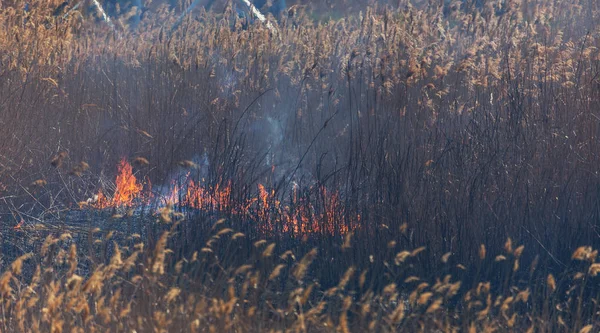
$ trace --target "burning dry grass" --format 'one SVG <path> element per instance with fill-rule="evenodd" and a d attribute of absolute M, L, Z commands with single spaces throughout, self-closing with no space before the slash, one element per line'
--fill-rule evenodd
<path fill-rule="evenodd" d="M 235 201 L 232 196 L 232 187 L 230 183 L 222 187 L 218 183 L 213 187 L 206 187 L 196 183 L 188 172 L 177 184 L 174 180 L 168 193 L 153 193 L 150 185 L 145 186 L 139 182 L 134 173 L 130 163 L 123 159 L 118 164 L 113 194 L 108 197 L 101 189 L 91 202 L 80 202 L 80 209 L 123 209 L 142 206 L 159 207 L 160 219 L 164 222 L 170 223 L 174 206 L 179 210 L 191 210 L 202 213 L 225 213 L 238 219 L 250 221 L 255 221 L 257 229 L 269 234 L 278 233 L 290 233 L 299 236 L 312 233 L 345 234 L 351 230 L 357 228 L 360 223 L 360 215 L 351 217 L 351 224 L 343 220 L 346 215 L 343 207 L 339 200 L 339 194 L 328 194 L 326 189 L 322 188 L 324 200 L 324 210 L 321 214 L 310 202 L 300 198 L 294 189 L 290 199 L 286 202 L 280 201 L 275 195 L 275 190 L 268 191 L 263 184 L 258 184 L 258 188 L 254 196 Z M 42 186 L 46 184 L 36 184 L 36 186 Z"/>

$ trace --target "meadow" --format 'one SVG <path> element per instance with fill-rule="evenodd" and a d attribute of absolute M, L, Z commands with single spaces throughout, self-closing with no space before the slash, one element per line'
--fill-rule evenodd
<path fill-rule="evenodd" d="M 199 7 L 180 19 L 191 0 L 172 7 L 156 1 L 134 28 L 127 26 L 128 12 L 108 23 L 84 7 L 52 15 L 61 1 L 27 1 L 14 0 L 0 3 L 0 264 L 0 330 L 6 332 L 595 332 L 600 329 L 597 249 L 600 244 L 600 4 L 594 0 L 533 0 L 360 2 L 354 1 L 295 3 L 278 18 L 268 15 L 270 25 L 237 18 L 232 1 L 208 12 Z"/>

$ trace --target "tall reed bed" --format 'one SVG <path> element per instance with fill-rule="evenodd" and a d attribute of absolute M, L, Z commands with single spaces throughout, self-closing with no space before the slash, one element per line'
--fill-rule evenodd
<path fill-rule="evenodd" d="M 600 39 L 598 2 L 588 0 L 560 2 L 542 0 L 434 3 L 401 1 L 400 6 L 373 6 L 343 18 L 313 22 L 314 14 L 298 6 L 280 18 L 277 36 L 258 23 L 245 28 L 228 5 L 217 13 L 200 11 L 189 16 L 173 31 L 176 11 L 164 6 L 148 11 L 135 31 L 116 21 L 116 31 L 78 10 L 59 20 L 51 15 L 58 2 L 32 0 L 26 13 L 21 2 L 3 5 L 0 14 L 0 120 L 5 130 L 0 133 L 0 182 L 7 229 L 22 220 L 59 218 L 110 183 L 119 159 L 142 157 L 148 162 L 136 166 L 136 175 L 150 180 L 158 192 L 182 171 L 179 161 L 190 160 L 203 166 L 191 172 L 193 178 L 209 186 L 233 184 L 231 196 L 238 200 L 255 196 L 259 183 L 275 190 L 274 198 L 283 202 L 295 191 L 318 208 L 328 193 L 338 193 L 349 224 L 352 216 L 361 216 L 359 251 L 363 262 L 393 241 L 400 248 L 413 249 L 426 246 L 416 265 L 432 273 L 448 252 L 457 263 L 472 268 L 468 289 L 478 275 L 496 272 L 479 263 L 482 243 L 489 253 L 503 253 L 507 236 L 530 249 L 519 255 L 520 268 L 536 263 L 557 277 L 571 272 L 571 253 L 581 246 L 598 246 L 598 148 Z M 550 292 L 535 291 L 536 295 L 549 295 L 536 311 L 546 323 L 563 321 L 567 327 L 581 329 L 595 310 L 580 302 L 574 315 L 561 315 L 557 310 Z M 333 323 L 358 320 L 356 313 L 346 312 Z M 501 284 L 505 298 L 512 280 Z M 539 286 L 539 277 L 527 280 L 533 286 Z M 470 312 L 460 308 L 459 319 Z M 399 231 L 405 224 L 410 232 L 404 234 Z M 490 311 L 497 302 L 490 296 Z M 540 324 L 532 319 L 526 326 Z"/>

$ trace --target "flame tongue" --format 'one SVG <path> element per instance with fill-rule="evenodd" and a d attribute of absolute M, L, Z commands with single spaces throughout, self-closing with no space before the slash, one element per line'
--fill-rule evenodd
<path fill-rule="evenodd" d="M 95 206 L 98 208 L 102 209 L 110 207 L 129 207 L 133 205 L 135 199 L 140 197 L 143 187 L 138 181 L 133 173 L 132 167 L 123 157 L 117 167 L 118 172 L 115 183 L 116 187 L 115 192 L 112 199 L 108 199 L 103 193 L 102 191 L 99 191 Z"/>
<path fill-rule="evenodd" d="M 137 180 L 132 171 L 132 166 L 123 158 L 118 165 L 118 174 L 116 180 L 116 190 L 111 203 L 115 206 L 131 206 L 135 198 L 139 197 L 143 187 Z"/>
<path fill-rule="evenodd" d="M 258 228 L 266 232 L 273 232 L 280 231 L 298 234 L 319 233 L 346 233 L 351 230 L 344 222 L 346 213 L 337 193 L 328 193 L 325 187 L 321 188 L 323 201 L 322 206 L 316 207 L 305 198 L 299 198 L 295 188 L 290 202 L 282 203 L 276 196 L 274 190 L 269 190 L 262 184 L 258 184 L 258 192 L 255 197 L 239 202 L 232 201 L 232 187 L 231 183 L 206 188 L 190 179 L 188 173 L 183 183 L 173 184 L 170 193 L 154 198 L 171 205 L 191 208 L 202 211 L 215 211 L 226 212 L 244 219 L 260 221 Z M 101 209 L 112 207 L 130 207 L 152 199 L 152 194 L 145 194 L 143 190 L 144 186 L 135 178 L 131 165 L 123 158 L 118 165 L 118 173 L 115 184 L 116 188 L 112 199 L 107 198 L 100 190 L 94 207 Z M 350 223 L 355 226 L 360 220 L 360 215 L 350 217 Z M 150 186 L 148 179 L 144 182 Z"/>

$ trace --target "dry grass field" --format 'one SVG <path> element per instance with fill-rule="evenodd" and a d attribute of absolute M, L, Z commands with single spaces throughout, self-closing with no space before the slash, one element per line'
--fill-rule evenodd
<path fill-rule="evenodd" d="M 55 15 L 59 0 L 0 1 L 0 332 L 597 332 L 600 328 L 600 262 L 596 262 L 600 238 L 600 3 L 595 0 L 336 1 L 296 2 L 278 18 L 267 14 L 268 24 L 243 21 L 234 12 L 242 3 L 223 1 L 209 12 L 199 7 L 182 17 L 191 0 L 172 6 L 154 0 L 132 28 L 125 12 L 108 23 L 88 4 Z"/>

